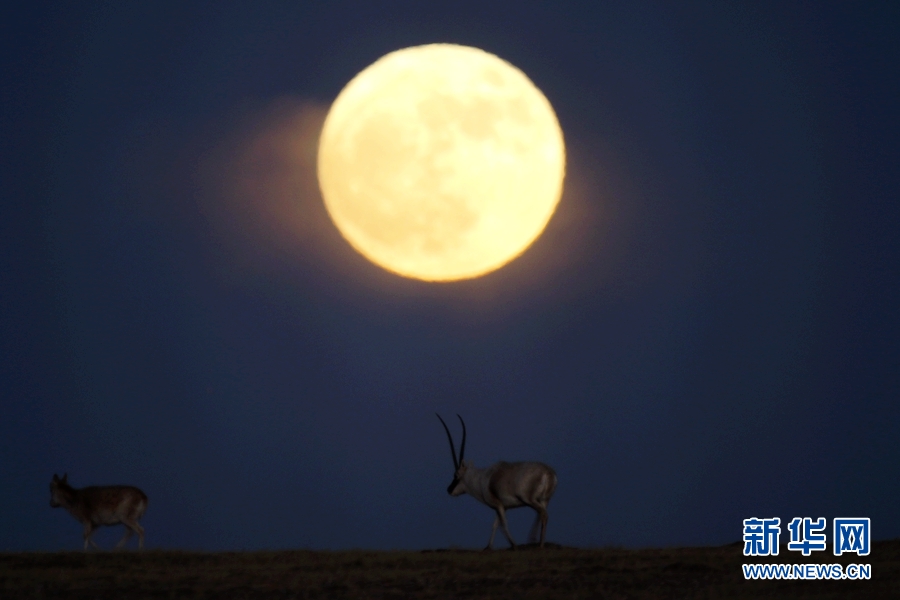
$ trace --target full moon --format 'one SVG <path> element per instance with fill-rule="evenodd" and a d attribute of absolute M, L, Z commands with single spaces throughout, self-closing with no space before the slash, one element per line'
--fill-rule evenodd
<path fill-rule="evenodd" d="M 560 200 L 565 170 L 565 146 L 557 117 L 547 98 L 522 71 L 496 56 L 476 48 L 449 44 L 433 44 L 402 49 L 385 55 L 353 78 L 334 100 L 323 125 L 318 150 L 318 179 L 327 210 L 342 236 L 371 262 L 402 276 L 429 281 L 450 281 L 477 277 L 495 270 L 522 254 L 543 231 Z"/>

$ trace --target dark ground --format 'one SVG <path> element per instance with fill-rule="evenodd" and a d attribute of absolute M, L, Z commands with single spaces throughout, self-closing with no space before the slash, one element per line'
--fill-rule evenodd
<path fill-rule="evenodd" d="M 742 556 L 740 544 L 718 547 L 629 550 L 623 549 L 523 548 L 518 551 L 479 552 L 466 550 L 408 551 L 287 551 L 212 553 L 156 550 L 119 552 L 0 553 L 0 597 L 5 599 L 34 598 L 122 599 L 140 598 L 516 598 L 900 598 L 900 540 L 875 542 L 869 557 L 837 557 L 822 551 L 805 560 L 800 553 L 783 551 L 766 562 L 789 563 L 871 563 L 871 581 L 744 581 L 740 564 L 767 561 Z"/>

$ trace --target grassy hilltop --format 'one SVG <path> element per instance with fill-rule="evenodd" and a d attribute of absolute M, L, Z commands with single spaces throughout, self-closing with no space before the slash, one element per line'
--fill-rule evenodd
<path fill-rule="evenodd" d="M 327 598 L 472 598 L 513 599 L 538 598 L 798 598 L 895 598 L 900 591 L 900 540 L 875 542 L 870 556 L 856 560 L 819 553 L 806 560 L 797 552 L 784 552 L 770 561 L 744 558 L 739 544 L 720 547 L 631 550 L 622 549 L 522 548 L 518 551 L 351 551 L 185 552 L 181 551 L 28 553 L 0 553 L 0 597 L 7 599 L 30 598 L 114 599 L 139 598 L 232 598 L 236 599 Z M 744 581 L 740 565 L 745 562 L 814 563 L 871 563 L 873 577 L 867 581 Z"/>

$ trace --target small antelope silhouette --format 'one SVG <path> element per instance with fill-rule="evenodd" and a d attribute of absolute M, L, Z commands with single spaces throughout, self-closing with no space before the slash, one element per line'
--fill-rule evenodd
<path fill-rule="evenodd" d="M 96 528 L 104 525 L 108 526 L 122 524 L 126 529 L 125 535 L 115 548 L 122 548 L 133 534 L 137 533 L 139 537 L 139 548 L 143 548 L 144 540 L 144 529 L 138 522 L 145 512 L 148 500 L 144 492 L 134 486 L 93 486 L 77 489 L 68 484 L 66 474 L 61 478 L 54 474 L 50 486 L 51 497 L 50 506 L 54 508 L 62 506 L 75 518 L 83 524 L 84 550 L 88 550 L 88 544 L 100 549 L 91 537 Z"/>

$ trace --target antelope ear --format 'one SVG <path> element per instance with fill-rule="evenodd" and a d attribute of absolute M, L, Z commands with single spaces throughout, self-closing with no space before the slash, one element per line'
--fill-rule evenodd
<path fill-rule="evenodd" d="M 64 473 L 64 474 L 61 480 L 60 481 L 64 483 L 68 482 L 67 481 L 67 473 Z"/>
<path fill-rule="evenodd" d="M 57 483 L 59 482 L 59 478 L 58 478 L 57 474 L 54 473 L 52 481 L 55 483 Z"/>

